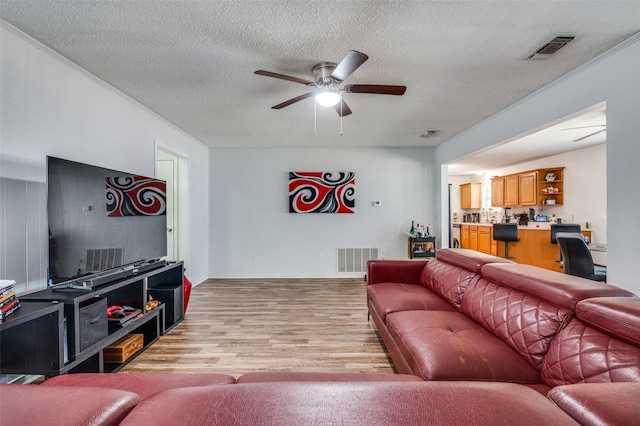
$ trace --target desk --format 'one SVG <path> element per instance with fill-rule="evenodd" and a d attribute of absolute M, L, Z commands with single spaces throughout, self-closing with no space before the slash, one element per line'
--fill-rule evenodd
<path fill-rule="evenodd" d="M 607 244 L 588 244 L 589 250 L 591 251 L 592 257 L 594 264 L 601 266 L 607 266 Z"/>

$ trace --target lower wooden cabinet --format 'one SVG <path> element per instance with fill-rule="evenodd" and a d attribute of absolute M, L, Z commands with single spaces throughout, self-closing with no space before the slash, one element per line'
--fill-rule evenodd
<path fill-rule="evenodd" d="M 492 226 L 479 226 L 477 232 L 477 250 L 487 254 L 491 254 Z"/>

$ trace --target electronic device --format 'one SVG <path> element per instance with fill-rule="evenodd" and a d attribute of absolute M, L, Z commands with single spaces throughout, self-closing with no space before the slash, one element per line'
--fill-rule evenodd
<path fill-rule="evenodd" d="M 100 284 L 109 271 L 129 275 L 131 267 L 144 268 L 167 255 L 166 197 L 166 183 L 157 179 L 48 156 L 47 161 L 47 200 L 49 247 L 49 259 L 48 280 L 50 285 L 72 281 L 73 285 L 90 288 Z"/>

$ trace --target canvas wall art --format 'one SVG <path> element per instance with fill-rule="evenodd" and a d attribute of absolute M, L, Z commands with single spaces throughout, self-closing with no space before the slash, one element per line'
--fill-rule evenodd
<path fill-rule="evenodd" d="M 355 213 L 355 173 L 351 172 L 289 172 L 289 213 Z"/>
<path fill-rule="evenodd" d="M 166 215 L 166 182 L 160 180 L 139 176 L 128 175 L 130 176 L 110 177 L 106 178 L 107 217 L 112 217 L 135 216 L 155 216 Z"/>

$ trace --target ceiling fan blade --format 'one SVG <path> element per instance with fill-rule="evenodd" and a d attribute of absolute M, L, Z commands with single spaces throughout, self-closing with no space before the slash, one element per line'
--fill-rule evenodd
<path fill-rule="evenodd" d="M 582 129 L 586 128 L 601 127 L 606 127 L 606 124 L 601 124 L 603 125 L 592 125 L 569 128 L 566 128 L 562 129 L 563 131 L 570 130 Z"/>
<path fill-rule="evenodd" d="M 288 100 L 272 107 L 272 109 L 281 109 L 299 101 L 303 100 L 312 96 L 316 93 L 313 92 L 309 92 L 294 98 Z"/>
<path fill-rule="evenodd" d="M 582 137 L 575 140 L 572 142 L 578 142 L 586 139 L 596 135 L 598 134 L 606 131 L 606 129 L 601 129 L 603 130 L 600 130 Z"/>
<path fill-rule="evenodd" d="M 258 70 L 253 73 L 255 74 L 268 77 L 276 78 L 284 80 L 298 83 L 312 86 L 316 84 L 311 81 L 291 76 L 276 73 L 268 71 L 262 70 Z"/>
<path fill-rule="evenodd" d="M 335 110 L 336 110 L 339 116 L 343 117 L 352 114 L 351 110 L 344 100 L 345 99 L 341 99 L 341 102 L 340 102 L 334 106 Z"/>
<path fill-rule="evenodd" d="M 396 95 L 403 95 L 406 90 L 406 86 L 388 85 L 371 85 L 353 84 L 351 85 L 345 85 L 343 89 L 345 91 L 348 93 L 364 93 L 373 94 Z"/>
<path fill-rule="evenodd" d="M 332 73 L 331 77 L 340 81 L 343 81 L 368 59 L 367 55 L 358 51 L 350 50 L 342 60 L 336 67 Z"/>

